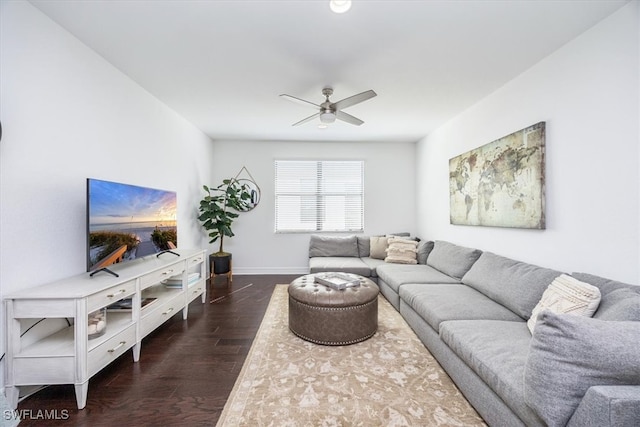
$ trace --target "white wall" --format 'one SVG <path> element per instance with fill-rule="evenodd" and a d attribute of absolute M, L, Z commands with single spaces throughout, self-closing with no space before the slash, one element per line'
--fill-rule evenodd
<path fill-rule="evenodd" d="M 261 203 L 252 211 L 240 215 L 233 227 L 235 237 L 225 240 L 224 249 L 233 254 L 233 273 L 250 274 L 271 273 L 292 274 L 308 272 L 308 252 L 309 233 L 283 234 L 274 233 L 275 214 L 274 199 L 274 160 L 313 159 L 365 160 L 365 235 L 380 234 L 399 231 L 415 232 L 415 172 L 414 168 L 415 144 L 411 143 L 320 142 L 214 141 L 214 181 L 206 184 L 216 186 L 225 178 L 234 177 L 245 165 L 262 190 Z M 208 249 L 217 249 L 216 245 Z"/>
<path fill-rule="evenodd" d="M 446 240 L 568 272 L 583 271 L 633 283 L 639 283 L 640 234 L 639 229 L 639 76 L 638 2 L 632 2 L 560 49 L 491 95 L 445 124 L 419 143 L 417 149 L 418 230 L 421 237 Z M 546 230 L 526 230 L 449 225 L 448 159 L 535 123 L 546 120 Z"/>
<path fill-rule="evenodd" d="M 179 247 L 201 247 L 205 243 L 196 218 L 201 183 L 210 178 L 213 145 L 210 139 L 144 90 L 28 3 L 1 1 L 1 44 L 0 109 L 3 132 L 0 148 L 0 292 L 3 296 L 13 291 L 45 283 L 86 271 L 86 248 L 85 216 L 86 178 L 91 177 L 176 191 L 178 198 Z"/>

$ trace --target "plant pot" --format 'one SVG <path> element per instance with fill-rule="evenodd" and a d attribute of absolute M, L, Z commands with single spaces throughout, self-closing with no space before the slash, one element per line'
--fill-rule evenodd
<path fill-rule="evenodd" d="M 212 254 L 209 256 L 210 262 L 210 266 L 212 274 L 225 274 L 231 272 L 231 265 L 232 253 L 224 253 L 222 254 Z"/>

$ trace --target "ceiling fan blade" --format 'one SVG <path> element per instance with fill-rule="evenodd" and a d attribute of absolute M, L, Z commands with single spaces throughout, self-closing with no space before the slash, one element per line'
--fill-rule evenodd
<path fill-rule="evenodd" d="M 364 123 L 363 121 L 353 116 L 342 111 L 336 111 L 336 118 L 349 123 L 352 124 L 359 126 Z"/>
<path fill-rule="evenodd" d="M 320 112 L 318 112 L 300 121 L 293 124 L 292 126 L 295 126 L 303 124 L 312 120 L 320 116 Z"/>
<path fill-rule="evenodd" d="M 336 102 L 332 104 L 332 107 L 336 109 L 336 110 L 343 109 L 362 102 L 374 97 L 378 95 L 373 90 L 370 90 L 360 93 Z"/>
<path fill-rule="evenodd" d="M 320 108 L 320 105 L 295 97 L 285 94 L 281 94 L 280 97 L 288 100 L 302 105 L 311 106 L 315 108 Z"/>

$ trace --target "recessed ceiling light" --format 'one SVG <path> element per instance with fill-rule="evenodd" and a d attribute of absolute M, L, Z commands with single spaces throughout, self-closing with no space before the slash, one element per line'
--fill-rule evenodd
<path fill-rule="evenodd" d="M 350 9 L 352 1 L 350 0 L 331 0 L 330 3 L 330 7 L 333 12 L 338 13 L 344 13 L 348 11 Z"/>

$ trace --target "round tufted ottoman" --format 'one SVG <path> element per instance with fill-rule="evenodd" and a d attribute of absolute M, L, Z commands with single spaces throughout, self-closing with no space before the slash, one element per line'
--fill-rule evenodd
<path fill-rule="evenodd" d="M 378 326 L 378 298 L 379 288 L 374 282 L 366 278 L 353 274 L 347 274 L 360 280 L 362 285 L 341 290 L 337 290 L 314 282 L 315 274 L 309 274 L 296 279 L 288 286 L 289 300 L 289 328 L 296 335 L 310 342 L 327 345 L 347 345 L 363 341 L 374 335 Z"/>

